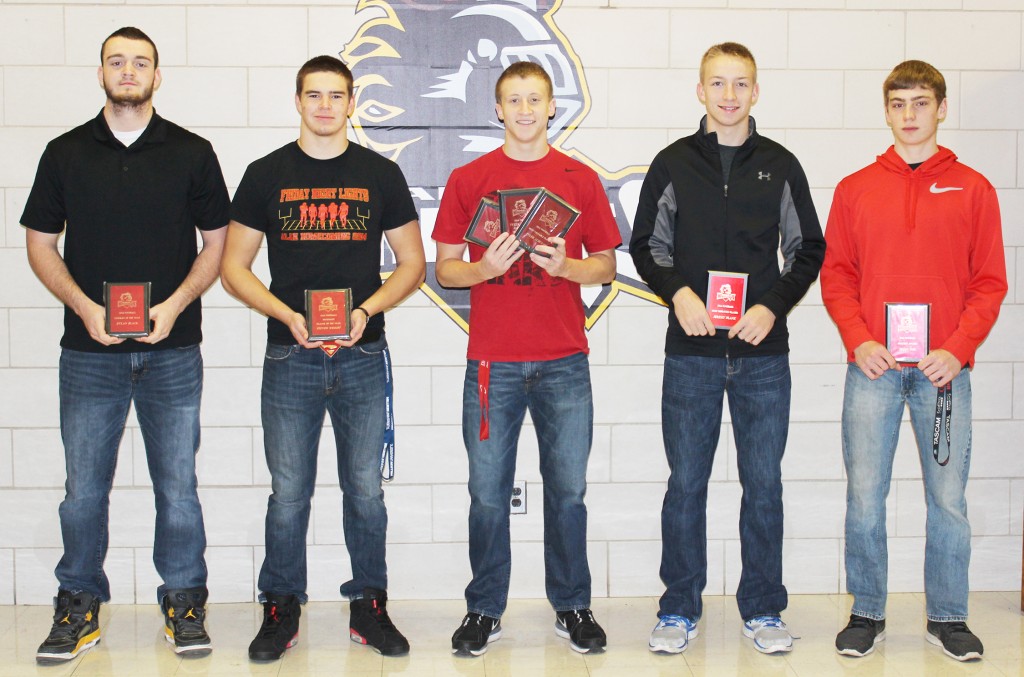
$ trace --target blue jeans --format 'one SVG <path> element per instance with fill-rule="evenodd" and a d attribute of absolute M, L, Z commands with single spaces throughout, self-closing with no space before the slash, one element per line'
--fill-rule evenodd
<path fill-rule="evenodd" d="M 846 380 L 842 422 L 843 455 L 848 479 L 845 554 L 848 591 L 854 596 L 852 613 L 877 620 L 884 618 L 887 593 L 887 551 L 886 506 L 902 414 L 907 405 L 920 456 L 927 509 L 925 565 L 926 615 L 932 621 L 966 620 L 968 608 L 968 571 L 971 549 L 971 530 L 967 515 L 965 492 L 970 464 L 972 401 L 969 369 L 962 370 L 953 383 L 953 404 L 950 429 L 949 463 L 941 467 L 933 458 L 932 435 L 935 418 L 937 390 L 919 369 L 887 370 L 878 380 L 870 381 L 854 363 L 849 364 Z M 946 457 L 945 435 L 940 436 L 940 461 Z"/>
<path fill-rule="evenodd" d="M 670 474 L 662 511 L 662 533 L 663 547 L 660 575 L 667 588 L 660 601 L 659 615 L 675 614 L 698 620 L 702 614 L 701 594 L 707 582 L 706 516 L 708 483 L 720 434 L 724 392 L 728 395 L 742 494 L 739 529 L 741 544 L 742 572 L 736 597 L 744 621 L 759 615 L 780 613 L 787 605 L 787 593 L 782 581 L 783 517 L 781 463 L 788 435 L 791 383 L 788 355 L 736 358 L 667 355 L 665 360 L 662 407 L 662 427 Z"/>
<path fill-rule="evenodd" d="M 463 434 L 469 461 L 469 489 L 471 500 L 469 519 L 469 551 L 473 578 L 465 590 L 468 611 L 499 619 L 506 608 L 511 568 L 510 507 L 516 464 L 517 444 L 525 414 L 528 408 L 538 436 L 540 469 L 543 480 L 545 585 L 547 597 L 556 611 L 590 608 L 591 581 L 586 548 L 587 512 L 584 502 L 586 490 L 586 472 L 593 434 L 593 407 L 588 357 L 581 352 L 564 358 L 538 362 L 493 362 L 490 367 L 489 392 L 490 435 L 488 440 L 480 440 L 481 409 L 477 386 L 479 361 L 468 360 L 463 397 Z"/>
<path fill-rule="evenodd" d="M 304 603 L 307 599 L 306 539 L 316 476 L 319 441 L 326 413 L 330 415 L 335 437 L 340 484 L 343 494 L 343 526 L 353 577 L 339 587 L 342 595 L 349 598 L 361 597 L 365 587 L 387 589 L 385 554 L 387 519 L 380 467 L 385 430 L 385 366 L 383 352 L 387 346 L 385 337 L 375 342 L 339 350 L 332 358 L 319 349 L 268 344 L 264 364 L 261 406 L 266 458 L 273 484 L 265 522 L 265 557 L 257 583 L 264 598 L 267 593 L 296 595 Z"/>
<path fill-rule="evenodd" d="M 103 566 L 108 546 L 109 496 L 129 406 L 133 403 L 144 442 L 155 496 L 156 515 L 153 560 L 163 583 L 157 590 L 158 601 L 168 589 L 204 587 L 208 576 L 204 558 L 206 543 L 202 512 L 197 493 L 195 458 L 200 442 L 199 413 L 203 378 L 202 357 L 198 346 L 153 351 L 112 354 L 62 350 L 59 371 L 60 419 L 67 473 L 66 496 L 58 508 L 65 551 L 55 571 L 61 590 L 86 591 L 107 602 L 111 595 Z"/>

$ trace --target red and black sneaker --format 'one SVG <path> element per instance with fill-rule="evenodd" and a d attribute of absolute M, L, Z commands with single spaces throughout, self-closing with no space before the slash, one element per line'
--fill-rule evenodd
<path fill-rule="evenodd" d="M 249 659 L 256 661 L 269 661 L 279 659 L 285 651 L 297 643 L 301 607 L 296 595 L 281 595 L 267 594 L 264 604 L 264 619 L 260 629 L 249 647 Z"/>
<path fill-rule="evenodd" d="M 387 591 L 373 588 L 365 588 L 362 599 L 352 599 L 350 606 L 350 639 L 354 642 L 369 646 L 384 656 L 399 656 L 407 654 L 410 649 L 408 641 L 397 629 L 388 614 L 386 606 L 387 600 Z"/>

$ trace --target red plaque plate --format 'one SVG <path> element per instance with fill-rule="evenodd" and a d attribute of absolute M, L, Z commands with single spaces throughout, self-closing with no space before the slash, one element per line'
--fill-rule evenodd
<path fill-rule="evenodd" d="M 706 308 L 715 328 L 720 329 L 730 329 L 739 321 L 745 311 L 745 307 L 748 275 L 744 273 L 717 271 L 709 271 L 709 275 Z"/>
<path fill-rule="evenodd" d="M 536 201 L 532 209 L 518 229 L 516 236 L 521 242 L 521 247 L 532 253 L 536 253 L 545 256 L 549 256 L 536 250 L 537 245 L 550 245 L 550 237 L 564 237 L 580 214 L 580 211 L 555 194 L 545 189 Z"/>
<path fill-rule="evenodd" d="M 528 188 L 524 189 L 498 190 L 498 200 L 502 227 L 504 231 L 514 235 L 519 229 L 525 218 L 529 215 L 530 211 L 543 192 L 544 188 Z"/>
<path fill-rule="evenodd" d="M 497 201 L 484 197 L 480 202 L 476 213 L 464 237 L 465 241 L 477 244 L 487 248 L 502 231 L 500 211 Z"/>
<path fill-rule="evenodd" d="M 129 338 L 149 336 L 150 331 L 150 306 L 151 282 L 104 282 L 105 330 L 108 335 L 116 337 Z"/>
<path fill-rule="evenodd" d="M 305 290 L 307 330 L 309 334 L 308 341 L 315 341 L 341 339 L 346 340 L 350 339 L 351 315 L 351 289 Z"/>

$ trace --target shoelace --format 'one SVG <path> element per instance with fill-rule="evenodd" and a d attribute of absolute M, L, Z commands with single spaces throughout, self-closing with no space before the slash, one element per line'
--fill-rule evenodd
<path fill-rule="evenodd" d="M 265 615 L 263 623 L 258 633 L 258 637 L 268 637 L 276 633 L 281 620 L 277 612 L 278 607 L 276 605 L 272 605 Z"/>
<path fill-rule="evenodd" d="M 963 633 L 970 633 L 969 629 L 964 622 L 959 621 L 956 621 L 945 624 L 948 634 Z"/>
<path fill-rule="evenodd" d="M 660 618 L 660 625 L 670 628 L 688 627 L 692 625 L 686 618 L 678 615 L 665 615 Z"/>
<path fill-rule="evenodd" d="M 173 620 L 180 631 L 187 632 L 191 629 L 198 631 L 203 629 L 204 610 L 200 608 L 188 607 L 182 615 L 175 612 Z"/>
<path fill-rule="evenodd" d="M 84 615 L 77 615 L 73 616 L 66 612 L 62 618 L 56 618 L 60 614 L 55 615 L 55 621 L 51 630 L 51 635 L 57 634 L 72 637 L 77 635 L 86 621 Z"/>
<path fill-rule="evenodd" d="M 865 617 L 853 615 L 847 627 L 851 628 L 873 630 L 875 625 L 876 621 Z"/>
<path fill-rule="evenodd" d="M 781 629 L 785 627 L 784 624 L 779 617 L 769 616 L 759 616 L 751 619 L 750 623 L 758 623 L 763 626 Z"/>
<path fill-rule="evenodd" d="M 566 622 L 566 627 L 574 627 L 582 623 L 591 624 L 597 624 L 590 609 L 586 609 L 582 610 L 572 610 L 568 613 L 576 620 L 572 623 Z M 569 616 L 565 618 L 568 620 Z"/>
<path fill-rule="evenodd" d="M 387 612 L 385 607 L 379 604 L 377 599 L 372 599 L 372 608 L 378 619 L 378 622 L 383 630 L 397 632 L 397 628 L 391 620 Z"/>

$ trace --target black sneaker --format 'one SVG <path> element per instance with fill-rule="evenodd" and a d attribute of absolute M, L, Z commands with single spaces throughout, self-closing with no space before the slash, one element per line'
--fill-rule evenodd
<path fill-rule="evenodd" d="M 174 650 L 177 654 L 187 657 L 200 657 L 208 655 L 212 650 L 211 640 L 205 629 L 205 606 L 209 591 L 204 587 L 186 589 L 168 590 L 163 598 L 161 606 L 165 619 L 165 639 L 174 645 Z"/>
<path fill-rule="evenodd" d="M 452 636 L 452 653 L 458 656 L 479 656 L 486 652 L 488 644 L 501 638 L 502 631 L 499 619 L 470 612 L 464 618 L 462 623 Z"/>
<path fill-rule="evenodd" d="M 884 640 L 885 636 L 885 620 L 876 620 L 857 615 L 851 615 L 849 623 L 837 636 L 835 642 L 836 649 L 839 654 L 858 657 L 862 657 L 872 652 L 875 644 Z"/>
<path fill-rule="evenodd" d="M 929 621 L 927 623 L 927 632 L 925 636 L 930 643 L 941 646 L 945 654 L 959 661 L 964 661 L 980 659 L 984 651 L 982 643 L 978 637 L 972 633 L 965 623 L 961 621 L 945 622 Z"/>
<path fill-rule="evenodd" d="M 256 661 L 269 661 L 279 659 L 287 649 L 295 645 L 297 641 L 301 611 L 300 603 L 295 595 L 281 595 L 267 594 L 264 604 L 264 619 L 260 629 L 249 647 L 249 659 Z"/>
<path fill-rule="evenodd" d="M 362 599 L 353 599 L 350 604 L 350 639 L 354 642 L 369 646 L 384 656 L 399 656 L 407 654 L 410 649 L 409 643 L 392 622 L 386 609 L 387 593 L 383 589 L 365 588 Z"/>
<path fill-rule="evenodd" d="M 71 660 L 100 641 L 99 616 L 100 601 L 88 592 L 73 593 L 60 589 L 54 600 L 55 613 L 52 627 L 46 640 L 39 646 L 36 656 L 37 662 L 41 664 L 54 664 Z"/>
<path fill-rule="evenodd" d="M 569 639 L 571 648 L 580 653 L 602 653 L 606 646 L 606 634 L 594 618 L 591 609 L 585 609 L 565 611 L 556 613 L 555 633 L 560 637 Z"/>

